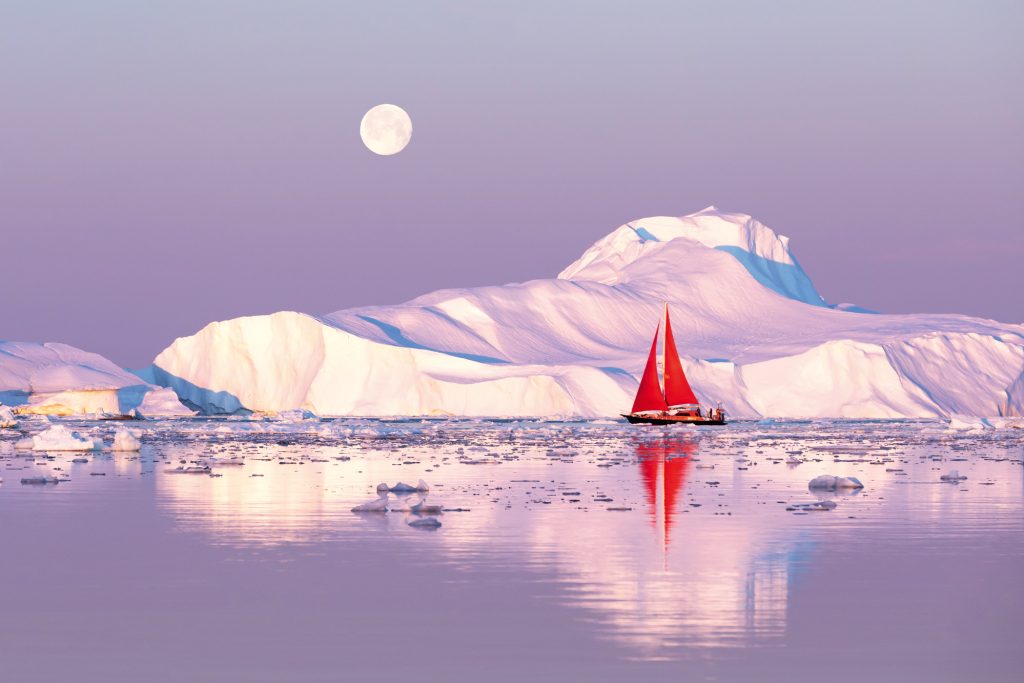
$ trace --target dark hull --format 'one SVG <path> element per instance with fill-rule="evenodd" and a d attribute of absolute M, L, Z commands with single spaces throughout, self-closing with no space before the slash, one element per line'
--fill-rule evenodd
<path fill-rule="evenodd" d="M 669 425 L 674 424 L 687 424 L 707 426 L 711 426 L 726 425 L 725 419 L 713 419 L 705 417 L 698 417 L 690 415 L 680 415 L 676 416 L 666 415 L 644 415 L 622 414 L 631 424 Z"/>

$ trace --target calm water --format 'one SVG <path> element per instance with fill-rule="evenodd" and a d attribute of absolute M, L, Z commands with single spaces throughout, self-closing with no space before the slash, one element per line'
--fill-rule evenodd
<path fill-rule="evenodd" d="M 0 430 L 0 678 L 4 680 L 398 680 L 1019 681 L 1024 663 L 1024 476 L 1024 430 L 953 431 L 929 422 L 742 423 L 705 431 L 600 423 L 441 421 L 231 421 L 198 420 L 144 422 L 142 453 L 116 454 L 37 453 L 14 450 L 18 433 Z M 411 527 L 408 512 L 354 514 L 351 507 L 376 497 L 377 483 L 429 481 L 428 501 L 447 508 L 436 531 Z M 858 495 L 835 495 L 835 510 L 800 514 L 787 504 L 816 501 L 806 482 L 820 474 L 856 475 L 866 486 Z M 169 468 L 206 460 L 219 476 L 171 474 Z M 81 432 L 110 439 L 116 424 L 71 422 Z M 23 486 L 19 479 L 43 473 L 69 477 L 58 485 Z M 958 485 L 938 482 L 952 468 L 969 478 Z M 47 427 L 42 420 L 22 422 L 26 433 Z"/>

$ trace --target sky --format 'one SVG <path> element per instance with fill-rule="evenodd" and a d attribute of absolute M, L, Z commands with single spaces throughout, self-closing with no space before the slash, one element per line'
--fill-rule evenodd
<path fill-rule="evenodd" d="M 752 215 L 791 239 L 792 249 L 825 298 L 885 312 L 955 312 L 1024 323 L 1024 41 L 1018 39 L 1024 8 L 1019 2 L 505 2 L 180 2 L 0 0 L 0 339 L 68 342 L 133 368 L 146 365 L 175 338 L 192 334 L 211 321 L 284 310 L 325 313 L 353 306 L 398 303 L 439 288 L 496 284 L 554 276 L 595 241 L 626 221 L 646 216 L 687 214 L 711 205 Z M 414 130 L 410 146 L 394 157 L 375 156 L 357 135 L 362 114 L 382 102 L 398 104 L 411 114 Z"/>

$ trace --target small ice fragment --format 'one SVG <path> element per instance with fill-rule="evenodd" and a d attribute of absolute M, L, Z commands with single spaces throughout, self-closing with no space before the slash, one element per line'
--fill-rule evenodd
<path fill-rule="evenodd" d="M 113 444 L 110 450 L 117 451 L 133 452 L 141 450 L 141 430 L 129 429 L 119 429 L 115 434 Z"/>
<path fill-rule="evenodd" d="M 417 487 L 417 491 L 421 492 L 425 492 L 429 491 L 429 486 L 423 479 L 419 479 Z"/>
<path fill-rule="evenodd" d="M 40 476 L 38 477 L 27 477 L 21 479 L 21 484 L 32 485 L 58 484 L 61 480 L 54 477 Z"/>
<path fill-rule="evenodd" d="M 388 497 L 386 492 L 377 498 L 352 508 L 352 512 L 388 512 Z"/>
<path fill-rule="evenodd" d="M 410 493 L 418 491 L 418 488 L 402 482 L 399 482 L 394 486 L 390 488 L 390 492 L 395 493 Z"/>
<path fill-rule="evenodd" d="M 953 482 L 953 483 L 966 480 L 968 478 L 959 474 L 958 470 L 952 470 L 950 473 L 944 474 L 940 476 L 940 480 L 946 482 Z"/>
<path fill-rule="evenodd" d="M 377 485 L 376 489 L 378 493 L 386 492 L 390 490 L 390 487 L 385 483 L 381 483 Z"/>
<path fill-rule="evenodd" d="M 814 502 L 794 504 L 787 507 L 786 511 L 796 511 L 800 512 L 813 511 L 827 511 L 835 509 L 838 505 L 833 501 L 816 501 Z"/>
<path fill-rule="evenodd" d="M 425 501 L 421 501 L 420 503 L 411 506 L 409 510 L 418 515 L 437 515 L 442 513 L 443 506 L 439 504 L 429 504 Z"/>
<path fill-rule="evenodd" d="M 441 527 L 442 523 L 435 517 L 421 517 L 408 522 L 409 526 L 420 528 L 427 528 L 429 529 Z"/>
<path fill-rule="evenodd" d="M 812 490 L 825 490 L 832 491 L 846 489 L 860 489 L 864 487 L 860 480 L 854 477 L 843 477 L 828 475 L 822 475 L 815 478 L 809 482 L 808 488 Z"/>
<path fill-rule="evenodd" d="M 0 405 L 0 428 L 13 428 L 17 426 L 17 422 L 12 411 L 6 406 Z"/>
<path fill-rule="evenodd" d="M 166 469 L 164 473 L 175 474 L 209 474 L 211 470 L 210 466 L 200 465 L 198 466 L 187 466 L 189 467 L 182 466 L 172 469 Z"/>
<path fill-rule="evenodd" d="M 88 458 L 83 457 L 73 458 L 71 462 L 76 463 L 80 464 L 85 463 L 89 463 Z"/>

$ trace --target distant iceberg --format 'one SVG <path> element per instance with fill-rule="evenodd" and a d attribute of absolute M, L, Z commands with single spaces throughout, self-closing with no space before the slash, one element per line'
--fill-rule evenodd
<path fill-rule="evenodd" d="M 0 341 L 0 404 L 14 407 L 18 412 L 55 415 L 100 414 L 127 414 L 133 410 L 145 416 L 178 416 L 192 413 L 179 400 L 173 391 L 144 381 L 101 356 L 65 344 Z"/>

